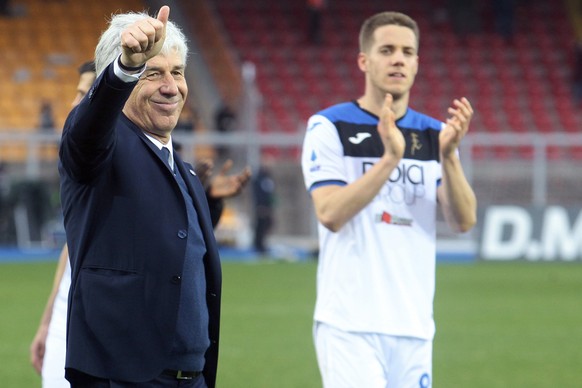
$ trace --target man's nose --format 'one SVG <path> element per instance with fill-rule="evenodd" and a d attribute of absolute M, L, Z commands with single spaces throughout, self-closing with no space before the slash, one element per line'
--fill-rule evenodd
<path fill-rule="evenodd" d="M 393 64 L 400 64 L 404 63 L 404 59 L 405 57 L 404 52 L 400 50 L 395 50 L 391 58 L 392 65 Z"/>
<path fill-rule="evenodd" d="M 177 94 L 178 92 L 178 88 L 176 80 L 175 80 L 171 74 L 166 74 L 168 75 L 165 75 L 161 82 L 162 82 L 162 86 L 160 87 L 160 91 L 165 94 Z"/>

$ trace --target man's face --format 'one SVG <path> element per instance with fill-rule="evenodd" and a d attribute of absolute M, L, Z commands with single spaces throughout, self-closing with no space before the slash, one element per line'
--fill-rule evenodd
<path fill-rule="evenodd" d="M 409 92 L 414 82 L 415 77 L 418 71 L 418 61 L 416 36 L 412 30 L 406 27 L 394 25 L 386 25 L 375 30 L 373 44 L 367 53 L 361 53 L 359 59 L 360 69 L 366 73 L 368 85 L 380 90 L 382 94 L 391 93 L 396 99 Z"/>
<path fill-rule="evenodd" d="M 77 92 L 75 98 L 72 103 L 72 107 L 77 106 L 88 92 L 90 88 L 95 80 L 96 76 L 94 72 L 88 71 L 90 72 L 85 72 L 80 75 L 79 82 L 77 88 Z"/>
<path fill-rule="evenodd" d="M 145 131 L 157 137 L 168 137 L 176 125 L 184 104 L 188 91 L 184 75 L 184 64 L 178 52 L 172 51 L 168 55 L 159 54 L 147 62 L 145 71 L 136 85 L 124 107 L 123 111 L 129 119 Z"/>

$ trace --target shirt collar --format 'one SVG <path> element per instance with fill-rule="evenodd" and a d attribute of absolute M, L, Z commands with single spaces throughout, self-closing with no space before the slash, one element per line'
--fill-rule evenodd
<path fill-rule="evenodd" d="M 170 136 L 168 143 L 166 144 L 161 143 L 160 141 L 152 136 L 145 132 L 143 132 L 146 137 L 160 150 L 164 147 L 168 148 L 170 152 L 170 156 L 172 164 L 173 164 L 174 160 L 173 153 L 173 146 L 172 139 Z"/>

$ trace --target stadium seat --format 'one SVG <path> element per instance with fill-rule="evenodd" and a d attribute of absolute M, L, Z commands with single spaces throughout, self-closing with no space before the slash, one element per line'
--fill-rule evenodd
<path fill-rule="evenodd" d="M 121 3 L 113 0 L 102 0 L 98 2 L 86 2 L 82 4 L 75 2 L 32 0 L 19 0 L 19 5 L 25 12 L 20 17 L 0 19 L 0 48 L 2 55 L 2 81 L 3 92 L 0 96 L 0 117 L 4 118 L 1 124 L 4 130 L 20 131 L 33 129 L 37 127 L 39 102 L 46 99 L 53 106 L 57 128 L 61 128 L 70 109 L 70 104 L 74 96 L 77 79 L 77 66 L 94 56 L 95 45 L 102 30 L 106 25 L 106 17 L 117 11 L 143 9 L 145 4 L 140 0 L 128 0 Z M 18 98 L 17 108 L 5 101 Z"/>
<path fill-rule="evenodd" d="M 550 132 L 579 130 L 581 114 L 571 103 L 564 103 L 563 98 L 571 99 L 568 74 L 563 65 L 571 62 L 570 46 L 572 30 L 567 22 L 555 22 L 566 17 L 562 6 L 545 7 L 541 2 L 521 3 L 518 8 L 518 20 L 528 20 L 527 25 L 520 26 L 510 42 L 494 32 L 493 13 L 488 9 L 483 14 L 483 32 L 459 40 L 448 23 L 435 24 L 431 12 L 444 6 L 441 0 L 427 0 L 427 2 L 402 2 L 402 8 L 416 19 L 423 30 L 431 30 L 421 37 L 421 65 L 416 84 L 412 92 L 412 106 L 443 119 L 453 99 L 465 95 L 474 103 L 479 118 L 475 120 L 479 131 L 502 132 Z M 273 67 L 264 76 L 280 80 L 286 94 L 297 102 L 291 105 L 297 114 L 285 114 L 270 104 L 278 88 L 263 78 L 259 86 L 265 97 L 265 109 L 273 120 L 281 120 L 281 131 L 293 131 L 297 123 L 291 123 L 293 117 L 304 118 L 327 104 L 356 97 L 361 94 L 363 75 L 356 66 L 357 34 L 361 20 L 379 10 L 376 0 L 361 0 L 356 3 L 346 0 L 337 0 L 328 6 L 324 23 L 324 45 L 312 46 L 305 43 L 305 3 L 301 0 L 290 0 L 283 2 L 258 0 L 253 2 L 231 1 L 218 2 L 215 8 L 241 57 L 255 56 L 258 61 L 266 60 L 255 55 L 258 50 L 275 51 L 267 57 Z M 508 157 L 514 154 L 511 150 L 498 149 L 496 153 L 498 157 Z M 517 153 L 527 158 L 531 156 L 530 150 L 524 149 Z M 281 20 L 275 27 L 268 20 Z M 554 98 L 558 99 L 556 104 L 548 104 Z M 252 36 L 255 41 L 240 35 Z"/>

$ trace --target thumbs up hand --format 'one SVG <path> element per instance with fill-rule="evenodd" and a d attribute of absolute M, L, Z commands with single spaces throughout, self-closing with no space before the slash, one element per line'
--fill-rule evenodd
<path fill-rule="evenodd" d="M 156 18 L 150 17 L 139 20 L 127 27 L 121 34 L 121 44 L 122 54 L 120 59 L 122 64 L 126 67 L 131 68 L 140 68 L 150 59 L 159 54 L 163 46 L 166 35 L 166 27 L 169 16 L 170 10 L 169 6 L 162 6 L 160 9 Z"/>

